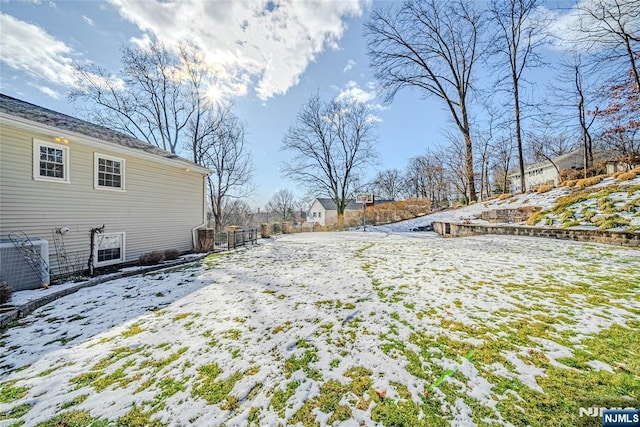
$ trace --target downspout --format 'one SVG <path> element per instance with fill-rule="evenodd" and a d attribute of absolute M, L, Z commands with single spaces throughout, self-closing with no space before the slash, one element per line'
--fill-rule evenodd
<path fill-rule="evenodd" d="M 197 250 L 197 230 L 202 228 L 206 226 L 206 212 L 207 208 L 206 197 L 207 197 L 206 190 L 206 180 L 209 174 L 205 174 L 207 175 L 203 175 L 203 181 L 202 179 L 203 184 L 202 193 L 203 193 L 202 206 L 203 215 L 202 220 L 203 220 L 202 224 L 196 226 L 192 228 L 191 233 L 192 231 L 192 239 L 193 251 Z"/>

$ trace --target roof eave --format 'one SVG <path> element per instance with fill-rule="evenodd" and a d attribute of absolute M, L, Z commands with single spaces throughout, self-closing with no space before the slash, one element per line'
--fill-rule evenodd
<path fill-rule="evenodd" d="M 136 157 L 154 161 L 175 167 L 183 168 L 188 171 L 193 171 L 205 175 L 210 175 L 212 171 L 180 157 L 176 155 L 176 158 L 168 158 L 108 141 L 98 138 L 52 126 L 11 114 L 0 112 L 0 124 L 14 127 L 24 130 L 50 134 L 71 139 L 77 143 L 91 145 L 97 145 L 102 148 L 112 151 Z"/>

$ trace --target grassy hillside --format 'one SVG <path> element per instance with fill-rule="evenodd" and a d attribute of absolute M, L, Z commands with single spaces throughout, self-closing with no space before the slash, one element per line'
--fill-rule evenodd
<path fill-rule="evenodd" d="M 529 225 L 569 228 L 571 227 L 607 229 L 631 232 L 640 232 L 640 184 L 634 171 L 623 174 L 618 174 L 608 177 L 602 176 L 576 181 L 569 181 L 562 186 L 566 188 L 571 188 L 571 192 L 557 198 L 554 205 L 535 214 L 528 221 Z"/>

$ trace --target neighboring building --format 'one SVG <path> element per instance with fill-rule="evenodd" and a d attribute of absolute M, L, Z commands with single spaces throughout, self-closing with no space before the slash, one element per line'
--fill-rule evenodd
<path fill-rule="evenodd" d="M 323 226 L 334 225 L 337 223 L 337 207 L 333 199 L 327 198 L 316 198 L 307 214 L 307 221 L 316 223 Z M 352 219 L 360 216 L 363 209 L 362 203 L 356 203 L 354 199 L 348 199 L 344 214 L 344 219 L 345 223 Z M 390 202 L 390 200 L 376 200 L 373 204 L 381 204 Z"/>
<path fill-rule="evenodd" d="M 526 167 L 525 172 L 525 185 L 528 190 L 537 188 L 542 185 L 550 185 L 557 186 L 559 183 L 559 171 L 570 169 L 582 169 L 584 164 L 584 158 L 582 150 L 577 150 L 552 159 L 553 162 L 549 161 L 537 163 Z M 513 172 L 508 175 L 511 193 L 521 192 L 520 172 Z"/>
<path fill-rule="evenodd" d="M 49 240 L 49 261 L 52 277 L 64 273 L 70 265 L 86 267 L 90 252 L 90 230 L 104 225 L 104 232 L 96 235 L 94 252 L 95 268 L 137 260 L 143 253 L 173 249 L 186 252 L 194 247 L 196 230 L 206 223 L 205 182 L 210 171 L 178 156 L 131 137 L 97 125 L 0 94 L 0 239 L 6 239 L 9 233 L 21 231 L 31 237 Z M 63 230 L 62 239 L 53 239 L 57 231 Z M 8 270 L 2 264 L 0 276 Z M 18 284 L 8 284 L 16 289 Z"/>

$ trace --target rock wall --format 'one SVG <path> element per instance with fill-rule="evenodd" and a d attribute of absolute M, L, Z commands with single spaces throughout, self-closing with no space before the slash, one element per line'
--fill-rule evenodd
<path fill-rule="evenodd" d="M 548 228 L 525 226 L 499 225 L 467 224 L 441 222 L 433 222 L 434 231 L 444 237 L 462 237 L 491 234 L 551 238 L 587 242 L 611 244 L 631 247 L 640 248 L 640 233 L 634 233 L 604 230 Z"/>

